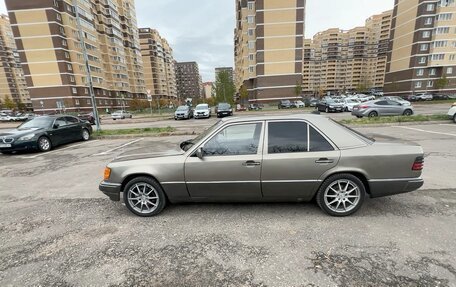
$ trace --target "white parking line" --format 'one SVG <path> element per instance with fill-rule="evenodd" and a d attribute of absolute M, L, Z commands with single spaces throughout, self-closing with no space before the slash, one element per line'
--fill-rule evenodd
<path fill-rule="evenodd" d="M 67 147 L 55 150 L 46 153 L 42 153 L 31 156 L 22 156 L 18 158 L 27 159 L 33 159 L 42 156 L 59 152 L 65 150 L 73 148 L 87 144 L 92 143 L 99 141 L 100 140 L 92 140 L 92 141 L 81 143 L 76 145 L 72 145 Z"/>
<path fill-rule="evenodd" d="M 456 127 L 456 124 L 438 124 L 442 126 L 447 126 Z"/>
<path fill-rule="evenodd" d="M 140 141 L 144 139 L 145 138 L 140 138 L 142 139 L 138 139 L 131 142 L 129 142 L 120 146 L 109 150 L 101 153 L 95 154 L 92 156 L 97 156 L 106 155 L 112 152 L 125 147 L 131 145 Z"/>
<path fill-rule="evenodd" d="M 435 134 L 443 135 L 456 137 L 456 134 L 446 133 L 430 131 L 425 130 L 421 129 L 414 128 L 408 127 L 399 126 L 395 126 L 393 127 L 399 128 L 411 130 L 422 132 L 428 133 Z"/>

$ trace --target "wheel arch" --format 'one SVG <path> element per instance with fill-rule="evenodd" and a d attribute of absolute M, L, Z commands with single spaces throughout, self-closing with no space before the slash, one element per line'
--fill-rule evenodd
<path fill-rule="evenodd" d="M 344 174 L 349 174 L 354 176 L 361 180 L 365 188 L 366 192 L 370 197 L 371 193 L 371 192 L 369 183 L 368 178 L 364 172 L 357 170 L 338 170 L 333 172 L 326 174 L 322 178 L 317 190 L 318 191 L 321 187 L 324 182 L 330 177 L 335 175 Z M 315 197 L 317 193 L 317 191 L 314 196 Z"/>
<path fill-rule="evenodd" d="M 132 173 L 134 174 L 130 174 L 123 179 L 121 185 L 121 192 L 124 192 L 124 190 L 127 184 L 133 179 L 139 177 L 146 177 L 151 179 L 155 181 L 160 187 L 165 195 L 167 202 L 169 202 L 168 194 L 167 193 L 160 181 L 154 176 L 150 174 L 146 173 Z"/>

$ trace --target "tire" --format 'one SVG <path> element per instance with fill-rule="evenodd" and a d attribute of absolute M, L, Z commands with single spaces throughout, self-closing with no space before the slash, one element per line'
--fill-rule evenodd
<path fill-rule="evenodd" d="M 355 116 L 360 119 L 360 118 L 364 118 L 361 116 Z"/>
<path fill-rule="evenodd" d="M 37 143 L 39 151 L 43 152 L 47 152 L 51 150 L 52 148 L 52 144 L 49 138 L 45 136 L 41 136 L 38 140 Z"/>
<path fill-rule="evenodd" d="M 151 178 L 147 177 L 136 177 L 128 182 L 125 187 L 123 191 L 123 196 L 125 204 L 130 211 L 136 215 L 143 217 L 149 217 L 154 216 L 160 213 L 164 208 L 166 204 L 166 197 L 159 183 Z M 145 188 L 146 193 L 143 195 L 144 189 Z M 143 210 L 146 206 L 147 210 Z M 148 208 L 149 204 L 152 207 Z M 141 203 L 141 205 L 137 204 Z"/>
<path fill-rule="evenodd" d="M 348 107 L 345 107 L 344 112 L 349 112 L 349 111 Z"/>
<path fill-rule="evenodd" d="M 84 128 L 83 130 L 82 128 L 82 140 L 85 141 L 89 141 L 90 139 L 90 132 L 88 130 Z"/>
<path fill-rule="evenodd" d="M 126 118 L 124 116 L 120 118 L 122 119 L 122 120 Z"/>
<path fill-rule="evenodd" d="M 453 116 L 453 122 L 456 123 L 456 114 L 454 115 Z"/>
<path fill-rule="evenodd" d="M 132 115 L 131 114 L 129 118 L 132 119 Z"/>
<path fill-rule="evenodd" d="M 409 116 L 413 115 L 413 111 L 409 109 L 408 109 L 404 111 L 403 114 L 405 116 Z"/>
<path fill-rule="evenodd" d="M 373 111 L 369 113 L 368 116 L 370 118 L 378 117 L 378 113 L 374 111 Z"/>
<path fill-rule="evenodd" d="M 318 191 L 316 196 L 316 200 L 319 207 L 328 214 L 332 216 L 341 217 L 351 215 L 360 209 L 364 201 L 366 192 L 363 182 L 357 177 L 351 174 L 336 174 L 328 178 L 323 182 Z"/>
<path fill-rule="evenodd" d="M 325 112 L 328 113 L 329 113 L 329 109 L 330 108 L 326 107 Z"/>
<path fill-rule="evenodd" d="M 116 121 L 115 117 L 113 120 Z"/>

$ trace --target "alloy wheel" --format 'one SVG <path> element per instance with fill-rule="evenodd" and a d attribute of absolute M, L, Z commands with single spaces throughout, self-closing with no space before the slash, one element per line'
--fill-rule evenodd
<path fill-rule="evenodd" d="M 39 147 L 41 151 L 49 151 L 51 148 L 51 144 L 49 139 L 45 137 L 41 137 L 38 142 Z"/>
<path fill-rule="evenodd" d="M 158 208 L 159 204 L 159 198 L 158 194 L 156 190 L 153 186 L 149 184 L 144 182 L 140 182 L 130 187 L 127 193 L 127 198 L 130 205 L 136 212 L 143 214 L 148 214 L 154 212 Z"/>
<path fill-rule="evenodd" d="M 84 141 L 88 141 L 90 138 L 90 133 L 85 129 L 83 129 L 82 132 L 82 137 Z"/>
<path fill-rule="evenodd" d="M 331 183 L 326 189 L 324 193 L 324 202 L 327 207 L 332 211 L 338 213 L 345 213 L 350 211 L 357 207 L 361 197 L 361 190 L 357 184 L 350 180 L 343 179 L 341 180 L 337 180 Z"/>

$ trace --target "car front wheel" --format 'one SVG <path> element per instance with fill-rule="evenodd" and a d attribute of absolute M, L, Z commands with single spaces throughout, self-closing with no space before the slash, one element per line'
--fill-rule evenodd
<path fill-rule="evenodd" d="M 403 115 L 405 116 L 409 116 L 413 115 L 413 114 L 412 110 L 408 109 L 404 111 Z"/>
<path fill-rule="evenodd" d="M 453 117 L 453 122 L 456 123 L 456 113 Z"/>
<path fill-rule="evenodd" d="M 52 143 L 51 143 L 50 139 L 45 136 L 43 136 L 38 139 L 38 147 L 41 152 L 46 152 L 50 151 L 52 147 Z"/>
<path fill-rule="evenodd" d="M 370 118 L 378 117 L 378 113 L 374 111 L 373 111 L 369 113 L 368 116 Z"/>
<path fill-rule="evenodd" d="M 358 177 L 350 174 L 339 174 L 330 177 L 324 181 L 317 193 L 316 197 L 317 203 L 321 209 L 330 215 L 341 217 L 350 215 L 359 210 L 363 203 L 365 198 L 365 193 L 366 193 L 364 185 Z"/>
<path fill-rule="evenodd" d="M 164 208 L 166 204 L 166 198 L 164 193 L 160 185 L 156 181 L 151 178 L 147 177 L 137 177 L 128 182 L 124 189 L 123 194 L 125 204 L 130 211 L 135 214 L 142 217 L 147 217 L 154 216 L 160 213 Z"/>
<path fill-rule="evenodd" d="M 90 134 L 88 130 L 84 128 L 82 131 L 82 137 L 83 141 L 88 141 L 90 138 Z"/>

